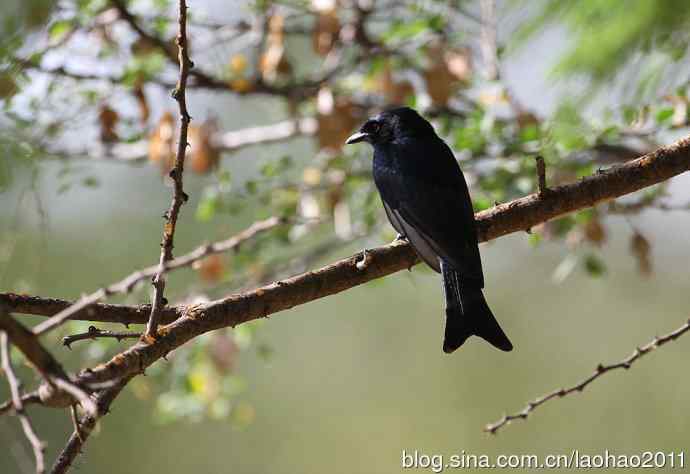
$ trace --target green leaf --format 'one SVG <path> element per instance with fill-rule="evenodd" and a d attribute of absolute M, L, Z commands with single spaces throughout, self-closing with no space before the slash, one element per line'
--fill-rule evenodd
<path fill-rule="evenodd" d="M 606 266 L 604 262 L 597 256 L 593 254 L 589 254 L 585 256 L 584 265 L 585 269 L 590 276 L 595 277 L 599 277 L 603 276 L 606 272 Z"/>
<path fill-rule="evenodd" d="M 220 206 L 220 197 L 217 193 L 213 192 L 214 193 L 206 193 L 202 198 L 198 204 L 196 211 L 196 216 L 197 220 L 204 222 L 211 220 L 215 215 L 218 211 Z"/>
<path fill-rule="evenodd" d="M 62 40 L 72 29 L 74 25 L 73 20 L 58 20 L 51 24 L 48 30 L 48 35 L 51 42 L 56 43 Z"/>
<path fill-rule="evenodd" d="M 655 117 L 656 122 L 661 125 L 662 124 L 664 124 L 669 121 L 674 114 L 674 109 L 671 107 L 666 107 L 668 108 L 663 108 L 657 111 Z"/>

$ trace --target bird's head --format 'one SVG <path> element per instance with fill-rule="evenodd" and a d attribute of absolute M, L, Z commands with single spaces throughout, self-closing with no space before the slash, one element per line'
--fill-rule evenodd
<path fill-rule="evenodd" d="M 434 136 L 435 133 L 432 125 L 418 114 L 415 110 L 407 107 L 391 109 L 371 118 L 364 123 L 358 132 L 354 134 L 347 139 L 346 144 L 351 144 L 365 141 L 373 145 L 389 143 L 403 137 L 415 137 Z"/>

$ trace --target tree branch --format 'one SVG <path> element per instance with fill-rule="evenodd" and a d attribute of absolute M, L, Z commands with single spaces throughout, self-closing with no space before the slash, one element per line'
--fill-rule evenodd
<path fill-rule="evenodd" d="M 150 311 L 150 304 L 134 306 L 97 303 L 77 311 L 66 319 L 84 321 L 99 322 L 120 323 L 127 326 L 131 324 L 146 324 Z M 55 316 L 78 303 L 56 298 L 49 298 L 11 293 L 0 293 L 0 306 L 5 306 L 11 312 L 50 317 Z M 161 321 L 166 324 L 173 321 L 182 315 L 183 308 L 173 307 L 165 307 L 163 311 Z"/>
<path fill-rule="evenodd" d="M 389 245 L 368 250 L 369 262 L 364 271 L 356 268 L 361 254 L 344 259 L 317 270 L 279 281 L 263 287 L 202 305 L 191 306 L 186 309 L 184 316 L 161 330 L 159 339 L 150 344 L 139 342 L 109 362 L 79 376 L 84 383 L 98 383 L 137 373 L 185 342 L 208 331 L 239 324 L 256 319 L 349 289 L 367 282 L 413 266 L 418 260 L 409 243 L 397 241 Z M 513 232 L 526 230 L 539 223 L 661 182 L 690 169 L 690 137 L 635 160 L 585 178 L 576 183 L 551 188 L 548 197 L 540 198 L 536 193 L 477 214 L 479 241 L 490 240 Z"/>
<path fill-rule="evenodd" d="M 10 390 L 14 411 L 19 419 L 26 437 L 31 445 L 34 454 L 37 474 L 42 474 L 45 470 L 44 452 L 45 446 L 36 433 L 32 423 L 25 411 L 21 393 L 21 384 L 14 372 L 11 362 L 8 337 L 5 331 L 0 331 L 0 356 L 2 367 L 7 379 Z"/>
<path fill-rule="evenodd" d="M 183 181 L 184 161 L 188 144 L 188 127 L 191 120 L 186 104 L 186 90 L 187 78 L 193 65 L 189 57 L 186 26 L 187 8 L 185 0 L 179 0 L 179 29 L 177 39 L 179 67 L 179 79 L 172 97 L 178 102 L 181 125 L 179 129 L 178 146 L 174 168 L 170 171 L 170 176 L 174 182 L 174 187 L 172 201 L 169 209 L 166 213 L 166 223 L 164 227 L 159 264 L 158 269 L 152 280 L 154 289 L 151 312 L 145 334 L 149 338 L 156 338 L 161 314 L 161 309 L 168 304 L 164 297 L 165 283 L 165 264 L 173 258 L 174 238 L 178 216 L 182 205 L 188 200 L 188 196 L 183 189 Z M 113 0 L 116 6 L 120 5 L 120 0 Z M 126 12 L 123 7 L 120 13 Z"/>
<path fill-rule="evenodd" d="M 40 343 L 36 335 L 12 318 L 4 309 L 0 307 L 0 329 L 6 333 L 10 340 L 24 355 L 27 359 L 46 381 L 47 385 L 41 400 L 44 404 L 51 405 L 52 400 L 58 405 L 62 405 L 63 393 L 67 394 L 81 405 L 86 413 L 95 413 L 96 407 L 88 393 L 71 381 L 68 375 L 60 364 Z M 41 395 L 41 389 L 38 394 Z"/>
<path fill-rule="evenodd" d="M 155 276 L 161 270 L 159 265 L 152 266 L 136 271 L 119 281 L 83 297 L 74 304 L 64 307 L 64 302 L 60 300 L 49 300 L 55 304 L 45 306 L 61 308 L 52 318 L 35 326 L 34 333 L 41 334 L 71 319 L 75 319 L 76 315 L 89 309 L 102 298 L 119 293 L 125 294 L 130 292 L 140 283 Z M 237 249 L 242 244 L 260 234 L 276 227 L 286 221 L 276 216 L 261 221 L 257 221 L 241 232 L 225 240 L 199 246 L 194 250 L 182 256 L 164 262 L 163 273 L 190 266 L 210 255 Z M 150 306 L 135 308 L 112 305 L 100 305 L 92 313 L 100 315 L 101 312 L 118 312 L 116 320 L 110 319 L 94 319 L 92 321 L 132 323 L 145 323 L 148 319 L 145 314 L 150 314 Z M 162 321 L 166 324 L 173 321 L 182 314 L 174 308 L 165 308 L 161 314 Z M 35 305 L 43 304 L 40 298 L 0 294 L 0 304 L 4 299 L 25 301 L 24 302 L 36 300 Z M 132 319 L 134 310 L 136 313 L 136 321 Z M 30 309 L 30 314 L 45 314 L 34 312 Z M 22 311 L 14 306 L 13 311 Z M 128 315 L 122 314 L 127 310 Z"/>
<path fill-rule="evenodd" d="M 75 430 L 70 437 L 66 445 L 56 460 L 51 470 L 51 474 L 61 474 L 66 472 L 71 466 L 76 458 L 81 452 L 82 447 L 92 432 L 99 418 L 103 416 L 109 412 L 109 408 L 112 403 L 132 377 L 127 377 L 120 380 L 112 386 L 103 390 L 97 395 L 96 400 L 97 411 L 91 414 L 87 414 L 78 422 L 79 426 Z"/>
<path fill-rule="evenodd" d="M 479 241 L 486 241 L 514 232 L 523 231 L 545 221 L 613 199 L 665 181 L 690 169 L 690 137 L 621 165 L 602 171 L 571 184 L 550 188 L 548 196 L 541 198 L 535 193 L 476 214 Z M 257 289 L 208 304 L 203 313 L 226 320 L 214 322 L 214 328 L 235 325 L 339 292 L 412 266 L 418 261 L 410 245 L 401 241 L 368 251 L 373 263 L 363 272 L 355 271 L 353 262 L 358 260 L 361 254 L 347 258 L 316 271 L 310 272 Z M 33 297 L 0 294 L 0 302 L 4 302 L 14 311 L 23 311 L 32 314 L 49 315 L 50 311 L 65 306 L 66 302 L 59 300 L 46 300 Z M 73 319 L 107 322 L 142 322 L 141 310 L 135 307 L 108 305 L 98 305 L 91 316 L 74 315 Z M 169 308 L 171 321 L 185 314 L 185 308 Z"/>
<path fill-rule="evenodd" d="M 90 340 L 94 340 L 98 338 L 110 338 L 117 339 L 118 342 L 124 339 L 132 338 L 136 339 L 142 335 L 138 332 L 120 332 L 104 330 L 99 329 L 94 326 L 90 326 L 86 332 L 69 335 L 64 337 L 62 341 L 63 345 L 70 349 L 71 349 L 71 344 L 78 341 L 90 339 Z"/>
<path fill-rule="evenodd" d="M 644 346 L 636 348 L 634 352 L 628 357 L 619 362 L 608 365 L 599 364 L 595 369 L 594 373 L 569 388 L 563 388 L 555 390 L 528 403 L 524 409 L 514 414 L 506 415 L 499 421 L 486 425 L 484 431 L 495 434 L 503 427 L 508 425 L 514 420 L 526 420 L 531 412 L 542 405 L 553 399 L 562 398 L 571 394 L 581 392 L 591 383 L 603 375 L 611 371 L 618 369 L 629 369 L 636 361 L 654 350 L 667 343 L 675 340 L 690 330 L 690 318 L 684 325 L 672 332 L 662 337 L 656 337 L 650 342 Z"/>

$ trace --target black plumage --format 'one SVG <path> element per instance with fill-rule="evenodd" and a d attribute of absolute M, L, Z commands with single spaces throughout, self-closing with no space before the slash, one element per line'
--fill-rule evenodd
<path fill-rule="evenodd" d="M 359 131 L 347 140 L 348 144 L 363 141 L 371 143 L 374 149 L 373 176 L 389 220 L 394 228 L 409 241 L 424 262 L 436 271 L 442 274 L 446 299 L 446 325 L 443 351 L 449 353 L 461 346 L 470 335 L 478 335 L 501 350 L 510 351 L 513 346 L 494 317 L 483 296 L 484 281 L 472 204 L 464 177 L 451 150 L 442 139 L 437 136 L 431 124 L 411 108 L 398 108 L 381 113 L 366 122 Z"/>

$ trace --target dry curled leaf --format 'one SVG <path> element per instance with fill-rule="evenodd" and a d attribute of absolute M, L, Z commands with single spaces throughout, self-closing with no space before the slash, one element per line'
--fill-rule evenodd
<path fill-rule="evenodd" d="M 630 247 L 631 254 L 637 259 L 639 272 L 645 276 L 650 276 L 653 272 L 651 257 L 651 245 L 647 239 L 639 232 L 635 231 L 631 238 Z"/>
<path fill-rule="evenodd" d="M 107 143 L 117 142 L 118 138 L 115 128 L 117 124 L 119 117 L 116 111 L 111 108 L 106 104 L 102 104 L 99 110 L 98 118 L 100 129 L 100 138 L 102 142 Z"/>
<path fill-rule="evenodd" d="M 246 56 L 243 54 L 238 53 L 233 55 L 230 59 L 229 65 L 231 73 L 235 75 L 243 74 L 247 70 L 248 62 Z"/>
<path fill-rule="evenodd" d="M 249 92 L 253 89 L 254 85 L 252 81 L 246 78 L 237 78 L 229 81 L 229 85 L 230 89 L 236 92 L 241 94 Z"/>
<path fill-rule="evenodd" d="M 198 127 L 190 123 L 188 130 L 188 141 L 190 144 L 189 157 L 191 170 L 199 174 L 205 174 L 216 168 L 220 158 L 220 152 L 214 145 L 212 138 L 216 127 L 211 123 L 207 122 Z"/>
<path fill-rule="evenodd" d="M 333 8 L 319 11 L 315 27 L 313 31 L 312 42 L 313 48 L 316 53 L 322 56 L 327 55 L 332 49 L 340 33 L 340 24 L 334 2 Z"/>
<path fill-rule="evenodd" d="M 239 350 L 235 341 L 231 334 L 226 331 L 222 331 L 220 332 L 215 332 L 211 339 L 210 348 L 210 358 L 216 370 L 222 374 L 227 374 L 233 372 Z"/>
<path fill-rule="evenodd" d="M 222 256 L 217 254 L 213 254 L 198 261 L 193 264 L 193 269 L 196 270 L 202 280 L 207 282 L 214 283 L 221 280 L 225 273 L 225 264 Z"/>
<path fill-rule="evenodd" d="M 457 80 L 465 83 L 470 81 L 472 76 L 472 70 L 471 53 L 468 48 L 462 48 L 458 49 L 451 49 L 444 53 L 444 60 L 448 70 Z"/>
<path fill-rule="evenodd" d="M 425 79 L 427 91 L 434 106 L 441 107 L 446 105 L 456 89 L 457 78 L 449 69 L 445 59 L 444 43 L 437 42 L 430 46 L 427 51 L 427 55 L 430 61 L 430 65 L 423 73 Z"/>
<path fill-rule="evenodd" d="M 314 187 L 320 185 L 322 175 L 321 170 L 315 167 L 309 167 L 305 168 L 303 172 L 303 180 L 304 184 L 310 187 Z"/>
<path fill-rule="evenodd" d="M 148 148 L 148 160 L 159 165 L 162 174 L 166 174 L 171 170 L 174 165 L 175 153 L 174 147 L 175 121 L 172 114 L 168 111 L 165 111 L 154 130 L 150 133 Z"/>
<path fill-rule="evenodd" d="M 330 89 L 323 87 L 319 92 L 317 98 L 317 120 L 318 124 L 317 139 L 319 148 L 334 151 L 339 151 L 350 134 L 359 121 L 356 115 L 356 109 L 353 103 L 347 98 L 336 98 Z"/>
<path fill-rule="evenodd" d="M 142 126 L 146 127 L 150 115 L 150 111 L 146 97 L 144 92 L 143 83 L 141 80 L 138 80 L 134 86 L 132 92 L 138 106 L 140 119 Z"/>
<path fill-rule="evenodd" d="M 284 17 L 279 14 L 275 14 L 270 17 L 268 24 L 268 33 L 266 43 L 266 47 L 259 61 L 259 70 L 264 81 L 269 82 L 274 82 L 280 78 L 291 74 L 292 68 L 286 57 L 285 51 L 283 27 L 284 23 Z"/>
<path fill-rule="evenodd" d="M 606 241 L 607 237 L 606 231 L 600 220 L 599 216 L 594 216 L 588 220 L 584 227 L 584 235 L 587 240 L 588 241 L 600 247 Z"/>
<path fill-rule="evenodd" d="M 406 80 L 397 81 L 394 79 L 392 69 L 388 63 L 384 67 L 379 78 L 379 84 L 377 88 L 384 95 L 386 103 L 396 105 L 403 104 L 407 99 L 409 97 L 414 94 L 414 88 L 410 82 Z"/>

